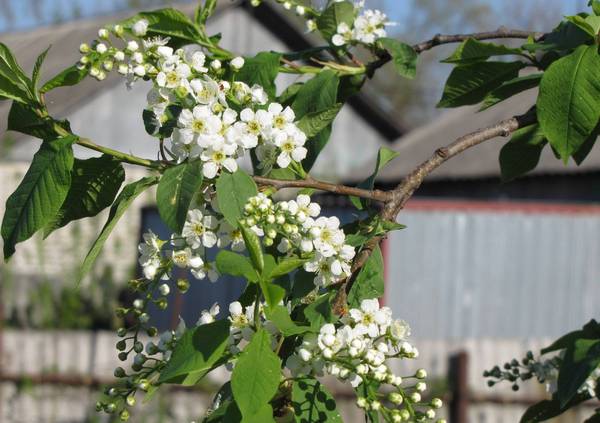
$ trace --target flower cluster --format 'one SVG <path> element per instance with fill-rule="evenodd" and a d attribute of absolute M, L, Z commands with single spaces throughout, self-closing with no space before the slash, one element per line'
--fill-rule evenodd
<path fill-rule="evenodd" d="M 406 420 L 405 416 L 411 416 L 411 411 L 419 416 L 430 419 L 435 417 L 434 408 L 441 408 L 441 400 L 435 399 L 427 403 L 422 403 L 421 393 L 426 389 L 426 384 L 420 380 L 410 387 L 402 387 L 404 379 L 391 371 L 388 365 L 388 360 L 394 358 L 405 358 L 412 359 L 418 357 L 418 350 L 405 339 L 411 334 L 408 325 L 403 320 L 393 320 L 391 310 L 387 307 L 380 307 L 377 299 L 362 300 L 360 307 L 349 311 L 348 315 L 342 318 L 342 326 L 337 327 L 333 324 L 325 324 L 316 335 L 306 335 L 302 343 L 288 359 L 286 364 L 293 376 L 310 375 L 322 376 L 327 373 L 349 383 L 359 392 L 366 392 L 365 396 L 360 396 L 357 401 L 358 406 L 364 409 L 378 411 L 396 421 Z M 391 385 L 392 393 L 380 394 L 376 390 L 360 389 L 364 387 L 379 386 L 384 384 Z M 420 370 L 411 378 L 422 379 L 426 377 L 425 370 Z M 389 409 L 383 404 L 388 402 L 395 405 L 393 409 Z M 415 407 L 425 408 L 425 411 L 418 411 Z M 408 404 L 407 408 L 401 408 L 401 404 Z"/>
<path fill-rule="evenodd" d="M 106 74 L 116 63 L 119 72 L 127 77 L 129 85 L 140 78 L 152 81 L 153 85 L 147 96 L 147 110 L 152 116 L 152 134 L 170 140 L 170 149 L 162 150 L 178 162 L 186 160 L 201 160 L 203 164 L 203 175 L 209 179 L 215 178 L 222 169 L 232 172 L 237 171 L 237 161 L 247 150 L 254 149 L 262 167 L 271 167 L 276 162 L 279 167 L 286 168 L 293 162 L 298 164 L 307 156 L 306 135 L 296 126 L 294 110 L 276 103 L 269 103 L 268 96 L 263 87 L 257 84 L 250 86 L 244 82 L 231 80 L 230 74 L 234 76 L 244 65 L 243 57 L 236 57 L 227 62 L 227 69 L 219 59 L 210 59 L 202 50 L 174 49 L 168 45 L 169 39 L 157 37 L 151 38 L 145 36 L 148 30 L 148 21 L 140 20 L 129 29 L 136 39 L 126 40 L 122 26 L 117 25 L 110 29 L 100 29 L 98 39 L 90 46 L 83 44 L 80 49 L 83 54 L 78 67 L 88 69 L 90 74 L 100 80 L 106 78 Z M 110 33 L 125 43 L 121 50 L 111 42 Z"/>
<path fill-rule="evenodd" d="M 361 11 L 352 24 L 342 22 L 338 25 L 336 34 L 334 34 L 331 41 L 334 46 L 341 46 L 358 42 L 363 44 L 370 45 L 374 44 L 377 40 L 387 36 L 385 27 L 390 25 L 386 15 L 382 12 L 378 10 L 370 10 L 372 9 L 361 10 L 364 2 L 361 2 L 355 7 Z"/>
<path fill-rule="evenodd" d="M 245 207 L 243 223 L 252 229 L 260 236 L 264 236 L 264 242 L 266 246 L 273 245 L 278 238 L 277 250 L 283 254 L 297 254 L 308 259 L 304 266 L 305 271 L 316 274 L 315 281 L 316 286 L 325 286 L 350 276 L 350 265 L 355 253 L 354 248 L 345 243 L 345 235 L 340 226 L 340 220 L 336 217 L 326 217 L 320 216 L 320 206 L 312 201 L 308 195 L 299 194 L 295 200 L 274 202 L 268 197 L 262 193 L 250 198 Z"/>

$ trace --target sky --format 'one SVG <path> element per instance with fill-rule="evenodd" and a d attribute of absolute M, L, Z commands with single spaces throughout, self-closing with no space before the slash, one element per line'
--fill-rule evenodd
<path fill-rule="evenodd" d="M 0 33 L 9 31 L 26 30 L 38 26 L 85 17 L 92 17 L 110 14 L 127 9 L 131 4 L 135 4 L 137 0 L 0 0 Z M 410 3 L 417 0 L 380 0 L 376 3 L 382 4 L 386 12 L 391 19 L 399 23 L 408 18 L 407 13 Z M 548 3 L 559 4 L 564 14 L 570 14 L 586 9 L 587 0 L 549 0 Z M 521 0 L 505 0 L 501 1 L 481 0 L 482 3 L 490 4 L 500 16 L 507 7 L 520 7 Z M 166 1 L 162 3 L 170 3 Z"/>

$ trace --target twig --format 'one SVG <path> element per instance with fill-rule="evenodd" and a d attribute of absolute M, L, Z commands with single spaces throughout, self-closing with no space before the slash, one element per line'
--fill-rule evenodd
<path fill-rule="evenodd" d="M 380 213 L 382 220 L 394 221 L 407 202 L 422 183 L 425 178 L 446 161 L 470 148 L 497 137 L 508 137 L 516 130 L 536 122 L 535 112 L 504 120 L 496 124 L 462 136 L 447 146 L 437 149 L 433 155 L 410 172 L 395 189 L 386 193 L 391 194 L 391 198 L 385 205 Z M 364 265 L 374 250 L 385 237 L 379 235 L 369 240 L 357 255 L 353 263 L 351 276 L 337 285 L 338 291 L 332 308 L 336 314 L 341 315 L 345 314 L 347 301 L 347 293 L 351 287 L 359 271 Z"/>
<path fill-rule="evenodd" d="M 382 202 L 386 202 L 392 199 L 392 193 L 379 190 L 369 190 L 353 187 L 325 182 L 314 179 L 311 176 L 301 180 L 284 180 L 274 179 L 258 176 L 253 176 L 253 179 L 259 184 L 273 187 L 278 189 L 287 188 L 312 188 L 338 194 L 354 196 Z"/>

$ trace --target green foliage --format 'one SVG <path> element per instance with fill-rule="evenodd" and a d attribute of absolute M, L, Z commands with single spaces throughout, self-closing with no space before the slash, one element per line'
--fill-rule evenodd
<path fill-rule="evenodd" d="M 287 258 L 282 260 L 272 269 L 268 275 L 269 278 L 274 279 L 288 274 L 298 268 L 302 266 L 306 261 L 305 259 L 290 257 L 292 258 Z"/>
<path fill-rule="evenodd" d="M 41 68 L 47 54 L 50 49 L 50 46 L 40 54 L 36 60 L 32 73 L 32 90 L 35 94 L 38 89 L 39 80 L 41 72 Z"/>
<path fill-rule="evenodd" d="M 170 360 L 160 374 L 159 383 L 176 383 L 188 386 L 195 384 L 210 371 L 219 365 L 227 350 L 230 325 L 228 320 L 224 319 L 190 329 L 186 331 L 174 349 Z"/>
<path fill-rule="evenodd" d="M 379 298 L 384 294 L 384 266 L 383 257 L 380 248 L 376 247 L 358 275 L 348 294 L 348 303 L 351 308 L 355 308 L 359 307 L 362 300 L 366 299 Z"/>
<path fill-rule="evenodd" d="M 88 70 L 84 68 L 80 69 L 75 65 L 74 65 L 67 68 L 52 78 L 43 85 L 40 90 L 41 93 L 45 93 L 59 87 L 68 86 L 72 86 L 77 84 L 83 80 L 88 74 Z"/>
<path fill-rule="evenodd" d="M 196 24 L 202 27 L 206 24 L 207 19 L 213 14 L 216 8 L 217 4 L 217 0 L 205 0 L 203 5 L 201 2 L 196 9 L 195 13 L 194 20 Z"/>
<path fill-rule="evenodd" d="M 4 258 L 7 259 L 12 256 L 15 251 L 15 245 L 29 238 L 36 232 L 47 224 L 56 215 L 67 195 L 71 182 L 71 171 L 74 161 L 72 147 L 75 137 L 67 137 L 43 143 L 34 157 L 30 167 L 16 191 L 8 198 L 1 231 L 4 242 Z"/>
<path fill-rule="evenodd" d="M 386 147 L 381 147 L 378 153 L 375 169 L 373 173 L 366 179 L 357 186 L 357 187 L 369 190 L 372 190 L 374 187 L 375 180 L 379 172 L 391 161 L 397 157 L 399 153 L 396 152 Z M 361 210 L 368 206 L 369 203 L 368 200 L 357 198 L 359 197 L 350 197 L 350 199 L 353 204 L 357 209 Z"/>
<path fill-rule="evenodd" d="M 93 217 L 112 204 L 125 178 L 125 172 L 120 162 L 107 154 L 97 158 L 92 158 L 85 160 L 75 159 L 71 174 L 71 182 L 68 193 L 60 209 L 54 218 L 44 229 L 44 237 L 48 236 L 54 230 L 64 226 L 72 221 L 88 217 Z"/>
<path fill-rule="evenodd" d="M 43 118 L 38 115 L 35 108 L 28 104 L 25 104 L 14 101 L 11 106 L 8 118 L 8 130 L 16 131 L 42 139 L 52 139 L 57 137 L 58 135 L 53 127 L 53 121 L 49 118 Z M 63 123 L 62 127 L 67 126 L 68 128 L 68 123 Z"/>
<path fill-rule="evenodd" d="M 543 149 L 547 143 L 547 140 L 538 124 L 534 124 L 514 132 L 511 140 L 502 147 L 499 158 L 502 177 L 503 181 L 509 181 L 521 176 L 534 169 L 538 163 Z"/>
<path fill-rule="evenodd" d="M 278 330 L 282 332 L 284 336 L 290 336 L 299 335 L 311 331 L 311 327 L 296 324 L 291 318 L 288 310 L 286 307 L 279 305 L 275 305 L 271 307 L 268 307 L 265 311 L 267 318 L 276 326 Z"/>
<path fill-rule="evenodd" d="M 478 41 L 470 37 L 459 45 L 452 55 L 442 61 L 443 63 L 462 64 L 470 64 L 487 60 L 488 59 L 493 56 L 513 55 L 517 55 L 521 54 L 521 49 L 515 48 L 510 48 L 503 45 Z"/>
<path fill-rule="evenodd" d="M 258 329 L 251 341 L 240 355 L 232 374 L 231 385 L 233 395 L 244 419 L 243 421 L 252 422 L 266 420 L 257 420 L 256 415 L 263 416 L 266 407 L 277 391 L 280 381 L 280 359 L 273 351 L 271 347 L 271 336 L 263 329 Z M 272 419 L 272 412 L 269 417 Z"/>
<path fill-rule="evenodd" d="M 521 418 L 519 423 L 535 423 L 545 421 L 554 417 L 558 416 L 567 410 L 590 398 L 585 394 L 579 394 L 571 400 L 568 404 L 562 407 L 559 400 L 555 398 L 541 401 L 529 407 Z"/>
<path fill-rule="evenodd" d="M 216 182 L 217 199 L 219 208 L 221 212 L 224 216 L 228 223 L 234 227 L 237 227 L 239 219 L 242 217 L 244 207 L 250 197 L 256 196 L 258 192 L 256 185 L 251 177 L 239 168 L 235 173 L 222 172 Z"/>
<path fill-rule="evenodd" d="M 330 42 L 332 37 L 336 34 L 339 23 L 346 23 L 351 27 L 355 14 L 354 8 L 353 4 L 348 1 L 342 1 L 340 2 L 332 2 L 321 14 L 317 20 L 317 27 L 325 39 Z"/>
<path fill-rule="evenodd" d="M 305 308 L 303 312 L 307 322 L 309 322 L 310 326 L 313 330 L 317 331 L 326 323 L 331 323 L 336 321 L 337 317 L 333 312 L 331 302 L 336 292 L 330 292 L 319 297 Z"/>
<path fill-rule="evenodd" d="M 158 177 L 146 177 L 134 182 L 126 185 L 116 199 L 110 210 L 107 221 L 85 258 L 76 281 L 80 282 L 83 278 L 91 269 L 97 257 L 113 229 L 132 202 L 138 196 L 148 188 L 158 183 Z"/>
<path fill-rule="evenodd" d="M 291 106 L 296 115 L 297 119 L 301 119 L 306 115 L 313 112 L 321 112 L 334 108 L 337 103 L 338 88 L 340 80 L 334 71 L 330 70 L 324 70 L 307 82 L 299 89 Z M 310 170 L 319 154 L 328 142 L 331 132 L 331 123 L 309 140 L 306 144 L 308 151 L 307 158 L 302 162 L 306 171 Z M 334 3 L 337 4 L 345 4 L 343 3 Z"/>
<path fill-rule="evenodd" d="M 258 282 L 259 276 L 252 264 L 247 257 L 227 250 L 222 250 L 217 254 L 216 261 L 217 270 L 222 274 L 226 274 L 243 277 L 248 280 L 254 282 Z"/>
<path fill-rule="evenodd" d="M 515 78 L 505 82 L 497 88 L 488 93 L 483 100 L 483 103 L 480 110 L 483 111 L 523 91 L 537 87 L 541 80 L 543 74 L 539 73 Z"/>
<path fill-rule="evenodd" d="M 600 81 L 595 70 L 600 68 L 600 57 L 597 50 L 597 46 L 581 46 L 571 54 L 553 63 L 544 74 L 540 86 L 540 92 L 537 102 L 537 114 L 541 127 L 549 142 L 565 162 L 583 145 L 597 125 L 600 115 Z"/>
<path fill-rule="evenodd" d="M 169 44 L 175 47 L 179 47 L 184 45 L 203 41 L 204 37 L 197 27 L 185 14 L 178 10 L 171 8 L 165 8 L 147 12 L 142 12 L 120 23 L 127 29 L 131 29 L 132 25 L 141 19 L 145 19 L 149 22 L 147 33 L 150 36 L 161 36 L 170 38 Z"/>
<path fill-rule="evenodd" d="M 305 378 L 294 381 L 292 391 L 292 403 L 297 423 L 341 423 L 342 419 L 336 408 L 336 403 L 332 396 L 322 384 L 317 380 L 313 378 Z"/>
<path fill-rule="evenodd" d="M 304 132 L 308 139 L 316 136 L 332 124 L 341 109 L 343 105 L 342 103 L 337 103 L 332 107 L 309 113 L 303 116 L 297 123 L 298 128 Z"/>
<path fill-rule="evenodd" d="M 10 49 L 4 44 L 0 42 L 0 100 L 11 99 L 25 104 L 31 101 L 35 101 L 36 97 L 34 94 L 33 83 L 25 74 L 23 70 L 18 64 Z"/>
<path fill-rule="evenodd" d="M 187 217 L 188 211 L 194 197 L 198 192 L 202 186 L 203 178 L 201 161 L 189 161 L 167 169 L 164 173 L 159 182 L 157 189 L 156 197 L 159 213 L 161 218 L 170 229 L 177 233 L 181 232 Z"/>
<path fill-rule="evenodd" d="M 564 357 L 560 367 L 557 385 L 557 397 L 560 402 L 561 407 L 567 405 L 575 396 L 582 385 L 588 377 L 600 364 L 600 337 L 593 339 L 576 339 L 573 344 L 566 348 Z"/>
<path fill-rule="evenodd" d="M 586 33 L 591 37 L 596 37 L 600 28 L 600 17 L 593 15 L 584 16 L 580 15 L 573 16 L 567 16 L 566 19 L 575 25 Z"/>
<path fill-rule="evenodd" d="M 401 76 L 412 80 L 416 75 L 418 55 L 412 46 L 394 39 L 388 38 L 382 38 L 380 41 L 382 45 L 388 52 L 392 58 L 392 62 L 397 73 Z"/>
<path fill-rule="evenodd" d="M 521 62 L 478 62 L 473 64 L 460 65 L 455 67 L 447 80 L 442 98 L 438 104 L 438 107 L 455 107 L 476 104 L 482 101 L 492 91 L 499 87 L 505 82 L 517 78 L 519 71 L 526 65 Z"/>
<path fill-rule="evenodd" d="M 572 23 L 567 21 L 563 21 L 550 33 L 545 35 L 541 41 L 537 42 L 531 42 L 523 45 L 523 48 L 531 52 L 540 51 L 546 52 L 557 51 L 568 51 L 591 41 L 590 35 Z"/>
<path fill-rule="evenodd" d="M 261 85 L 265 90 L 271 99 L 275 98 L 276 92 L 275 80 L 278 74 L 281 55 L 277 53 L 267 52 L 261 52 L 254 57 L 246 58 L 244 65 L 238 72 L 236 76 L 236 79 L 244 82 L 251 86 L 255 84 Z"/>
<path fill-rule="evenodd" d="M 239 225 L 240 230 L 242 234 L 246 247 L 248 251 L 251 262 L 255 270 L 260 274 L 262 274 L 265 264 L 263 253 L 260 240 L 256 234 L 252 230 L 248 228 L 243 225 Z"/>

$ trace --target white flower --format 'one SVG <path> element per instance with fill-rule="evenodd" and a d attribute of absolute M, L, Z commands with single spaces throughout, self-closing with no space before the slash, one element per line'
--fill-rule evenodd
<path fill-rule="evenodd" d="M 351 41 L 352 37 L 352 31 L 350 27 L 347 23 L 343 22 L 339 24 L 338 23 L 337 32 L 332 38 L 332 44 L 336 46 L 341 46 Z"/>
<path fill-rule="evenodd" d="M 337 250 L 342 247 L 345 237 L 343 231 L 339 229 L 340 222 L 338 218 L 334 216 L 335 217 L 320 217 L 314 221 L 314 225 L 310 228 L 310 233 L 313 238 L 313 243 L 316 250 L 326 257 L 330 257 L 334 255 Z"/>
<path fill-rule="evenodd" d="M 216 316 L 219 314 L 220 310 L 218 303 L 214 303 L 209 310 L 203 310 L 199 319 L 197 323 L 196 322 L 196 326 L 198 326 L 211 323 L 215 321 Z"/>
<path fill-rule="evenodd" d="M 256 136 L 263 135 L 267 134 L 271 124 L 272 120 L 272 115 L 267 111 L 263 110 L 259 110 L 255 112 L 249 108 L 244 108 L 240 113 L 240 117 L 242 121 L 246 124 L 246 128 L 247 132 Z"/>
<path fill-rule="evenodd" d="M 206 105 L 212 105 L 219 101 L 225 104 L 225 100 L 220 91 L 219 84 L 214 80 L 210 78 L 206 77 L 203 80 L 199 79 L 194 79 L 190 82 L 190 86 L 193 94 L 197 102 Z"/>
<path fill-rule="evenodd" d="M 182 87 L 186 89 L 186 91 L 189 84 L 188 79 L 191 75 L 191 70 L 188 64 L 184 63 L 179 63 L 174 66 L 163 66 L 163 69 L 156 75 L 156 83 L 161 87 L 166 87 L 172 89 Z"/>
<path fill-rule="evenodd" d="M 221 118 L 213 114 L 209 107 L 203 105 L 199 105 L 194 107 L 192 111 L 188 109 L 183 109 L 180 114 L 178 119 L 179 133 L 179 142 L 186 144 L 194 143 L 203 148 L 209 147 L 214 141 L 222 126 Z"/>
<path fill-rule="evenodd" d="M 391 318 L 391 313 L 389 313 L 387 307 L 380 309 L 378 299 L 366 299 L 361 302 L 360 309 L 350 309 L 349 314 L 356 325 L 363 330 L 371 337 L 376 337 L 380 335 L 380 326 L 389 326 Z"/>
<path fill-rule="evenodd" d="M 139 46 L 137 42 L 133 40 L 132 40 L 128 42 L 127 45 L 126 49 L 130 52 L 134 52 L 138 50 L 139 48 Z"/>
<path fill-rule="evenodd" d="M 378 10 L 366 10 L 354 21 L 354 27 L 353 36 L 356 40 L 366 44 L 373 44 L 377 39 L 387 36 L 384 27 L 387 23 L 387 18 L 385 14 Z"/>
<path fill-rule="evenodd" d="M 290 124 L 286 130 L 278 133 L 275 138 L 275 144 L 281 151 L 277 158 L 277 163 L 279 167 L 286 168 L 292 161 L 299 162 L 305 158 L 307 154 L 307 150 L 304 146 L 306 139 L 306 135 L 296 127 Z"/>
<path fill-rule="evenodd" d="M 210 66 L 213 70 L 219 70 L 221 67 L 221 63 L 220 61 L 215 59 L 216 60 L 211 61 Z"/>
<path fill-rule="evenodd" d="M 150 280 L 154 279 L 161 264 L 161 259 L 160 252 L 163 242 L 151 230 L 143 235 L 144 242 L 139 244 L 138 249 L 140 256 L 138 260 L 143 269 L 144 277 Z"/>
<path fill-rule="evenodd" d="M 219 276 L 215 268 L 214 263 L 206 262 L 201 266 L 191 270 L 192 275 L 197 279 L 202 280 L 208 277 L 209 281 L 213 283 L 217 281 Z"/>
<path fill-rule="evenodd" d="M 237 163 L 234 158 L 230 157 L 236 152 L 238 146 L 228 143 L 221 138 L 215 140 L 210 147 L 203 151 L 199 158 L 204 162 L 203 171 L 204 178 L 213 179 L 221 168 L 224 168 L 228 171 L 234 173 L 237 169 Z"/>
<path fill-rule="evenodd" d="M 200 51 L 193 52 L 189 60 L 191 63 L 192 68 L 196 71 L 200 73 L 205 73 L 209 70 L 203 65 L 205 65 L 206 57 L 204 53 Z"/>
<path fill-rule="evenodd" d="M 149 24 L 149 23 L 146 19 L 142 19 L 136 22 L 135 22 L 133 26 L 132 25 L 132 30 L 135 35 L 140 37 L 146 35 Z"/>
<path fill-rule="evenodd" d="M 201 246 L 209 248 L 213 247 L 217 241 L 217 236 L 214 231 L 218 225 L 218 221 L 216 217 L 208 214 L 204 211 L 199 209 L 188 210 L 187 218 L 181 234 L 186 240 L 189 246 L 194 249 L 200 248 Z"/>
<path fill-rule="evenodd" d="M 256 84 L 251 87 L 250 91 L 251 97 L 252 102 L 259 105 L 263 105 L 267 103 L 268 99 L 268 96 L 263 87 L 257 84 Z"/>
<path fill-rule="evenodd" d="M 169 285 L 165 283 L 166 284 L 161 284 L 159 287 L 159 291 L 162 296 L 166 296 L 170 293 L 170 289 Z"/>
<path fill-rule="evenodd" d="M 280 130 L 284 130 L 287 126 L 289 124 L 293 123 L 295 116 L 294 112 L 289 106 L 284 109 L 282 105 L 278 103 L 271 103 L 268 107 L 268 111 L 272 117 L 272 125 L 274 129 Z"/>
<path fill-rule="evenodd" d="M 95 48 L 98 53 L 102 54 L 106 52 L 107 51 L 107 47 L 106 44 L 102 43 L 98 43 Z"/>
<path fill-rule="evenodd" d="M 243 57 L 238 56 L 234 58 L 230 61 L 230 63 L 231 67 L 235 70 L 237 70 L 241 69 L 244 65 L 245 62 Z"/>
<path fill-rule="evenodd" d="M 390 327 L 390 333 L 392 337 L 396 340 L 400 341 L 405 339 L 410 336 L 411 331 L 409 325 L 405 321 L 401 320 L 394 320 Z"/>
<path fill-rule="evenodd" d="M 189 247 L 184 249 L 175 251 L 172 252 L 172 259 L 175 265 L 181 268 L 188 268 L 190 267 L 194 269 L 200 268 L 204 263 L 203 259 L 199 256 L 194 253 Z"/>

